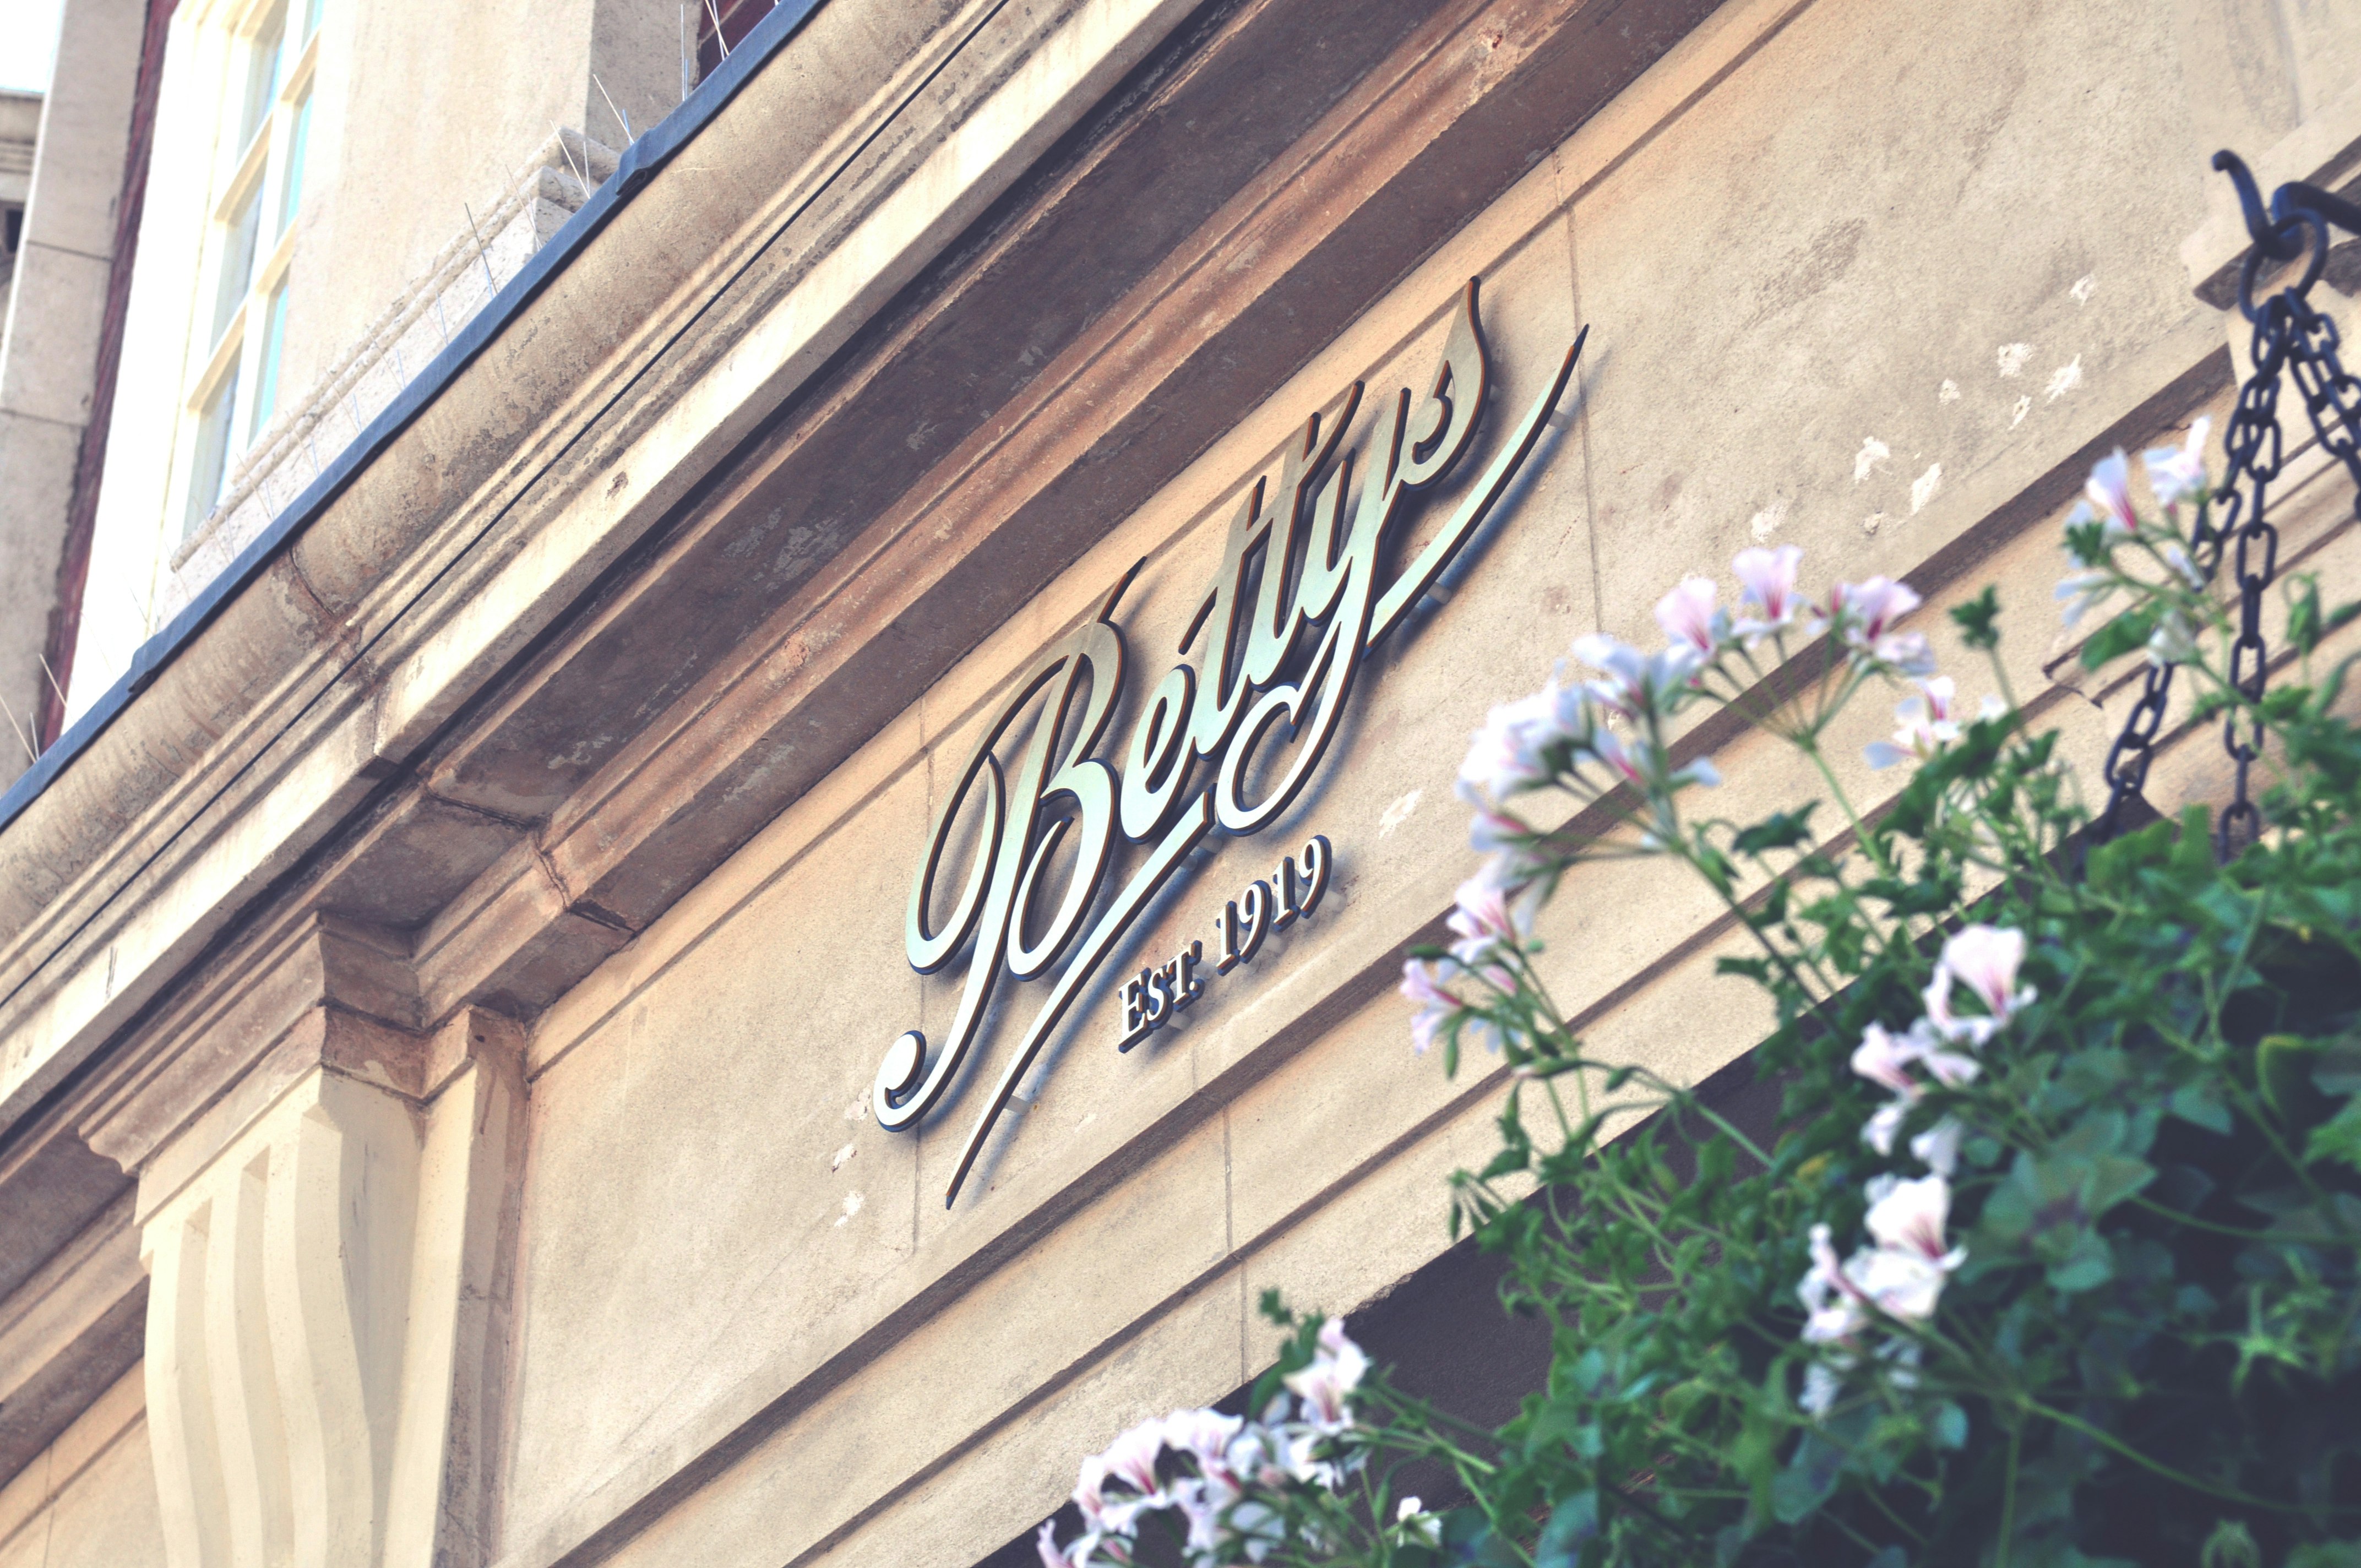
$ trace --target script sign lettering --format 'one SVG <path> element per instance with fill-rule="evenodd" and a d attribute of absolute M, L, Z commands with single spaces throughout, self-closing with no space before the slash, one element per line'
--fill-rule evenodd
<path fill-rule="evenodd" d="M 1363 660 L 1407 615 L 1506 492 L 1562 398 L 1583 345 L 1578 337 L 1471 490 L 1409 565 L 1381 583 L 1387 552 L 1420 496 L 1444 482 L 1471 448 L 1484 416 L 1489 374 L 1474 280 L 1460 299 L 1441 361 L 1421 398 L 1406 388 L 1380 405 L 1359 448 L 1338 451 L 1364 396 L 1360 381 L 1308 419 L 1278 470 L 1251 486 L 1232 521 L 1222 561 L 1178 652 L 1111 755 L 1099 754 L 1126 676 L 1126 641 L 1112 618 L 1138 565 L 1113 588 L 1095 617 L 1038 655 L 957 773 L 936 815 L 910 894 L 906 925 L 906 957 L 919 973 L 938 972 L 966 954 L 965 981 L 951 1024 L 935 1048 L 915 1029 L 894 1041 L 876 1071 L 871 1103 L 882 1126 L 909 1128 L 942 1102 L 975 1047 L 997 987 L 1057 973 L 978 1113 L 945 1198 L 951 1203 L 1026 1070 L 1141 913 L 1210 831 L 1250 836 L 1279 817 L 1311 777 L 1337 728 Z M 1120 839 L 1148 850 L 1093 920 Z M 981 820 L 972 857 L 962 868 L 946 865 L 960 822 Z M 1030 718 L 1029 737 L 1008 778 L 998 751 Z M 1062 848 L 1062 887 L 1044 885 Z M 956 885 L 939 924 L 931 916 Z"/>

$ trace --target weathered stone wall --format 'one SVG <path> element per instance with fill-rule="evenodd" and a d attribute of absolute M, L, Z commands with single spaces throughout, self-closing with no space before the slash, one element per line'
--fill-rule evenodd
<path fill-rule="evenodd" d="M 1378 1298 L 1444 1249 L 1443 1179 L 1489 1152 L 1501 1078 L 1479 1055 L 1455 1082 L 1411 1053 L 1395 977 L 1473 865 L 1452 780 L 1468 732 L 1593 628 L 1653 642 L 1656 595 L 1752 543 L 1802 544 L 1807 578 L 1906 576 L 1970 703 L 1990 678 L 1943 636 L 1942 609 L 1998 581 L 2012 687 L 2093 772 L 2132 675 L 2081 679 L 2050 611 L 2059 521 L 2093 456 L 2221 411 L 2237 367 L 2218 289 L 2244 245 L 2204 157 L 2234 140 L 2277 180 L 2351 181 L 2361 145 L 2361 7 L 2307 0 L 1786 0 L 1406 3 L 1324 54 L 1358 0 L 1086 0 L 889 12 L 840 2 L 782 53 L 0 839 L 0 1237 L 52 1261 L 0 1281 L 0 1348 L 140 1312 L 146 1363 L 0 1490 L 0 1568 L 38 1561 L 228 1563 L 253 1550 L 349 1563 L 973 1564 L 1051 1509 L 1082 1455 L 1131 1419 L 1233 1391 L 1270 1351 L 1258 1293 L 1342 1308 Z M 1023 1078 L 954 1204 L 943 1196 L 1021 1034 L 1058 977 L 1010 981 L 950 1097 L 915 1134 L 881 1128 L 872 1084 L 897 1034 L 950 1030 L 964 966 L 920 978 L 904 958 L 904 914 L 932 817 L 1027 674 L 1140 564 L 1115 611 L 1129 663 L 1098 753 L 1118 765 L 1148 695 L 1178 655 L 1250 484 L 1357 378 L 1356 447 L 1400 388 L 1428 388 L 1467 279 L 1481 278 L 1492 409 L 1465 467 L 1410 518 L 1397 566 L 1460 504 L 1586 324 L 1579 377 L 1492 521 L 1366 666 L 1312 786 L 1265 832 L 1191 851 Z M 1570 877 L 1544 927 L 1560 1001 L 1598 1052 L 1702 1080 L 1760 1037 L 1753 993 L 1711 974 L 1728 922 L 1676 876 L 1629 862 Z M 1325 902 L 1137 1049 L 1118 1051 L 1121 979 L 1168 957 L 1317 832 L 1337 855 Z M 2282 567 L 2361 576 L 2349 505 L 2305 453 L 2278 494 Z M 1818 792 L 1791 755 L 1715 729 L 1722 812 L 1744 819 Z M 2209 736 L 2175 722 L 2147 788 L 2159 806 L 2221 792 Z M 126 1542 L 72 1511 L 151 1466 L 161 1501 L 115 1508 Z M 1848 759 L 1890 722 L 1870 699 L 1833 744 Z M 52 1354 L 43 1388 L 121 1365 Z M 1320 85 L 1272 120 L 1251 118 L 1289 81 Z M 1854 770 L 1871 805 L 1899 781 Z"/>
<path fill-rule="evenodd" d="M 0 1489 L 0 1568 L 164 1568 L 166 1555 L 148 1444 L 140 1373 L 136 1366 Z"/>
<path fill-rule="evenodd" d="M 1078 1454 L 1138 1415 L 1226 1393 L 1268 1352 L 1259 1291 L 1341 1307 L 1379 1292 L 1444 1246 L 1442 1177 L 1485 1152 L 1498 1079 L 1412 1059 L 1391 979 L 1403 944 L 1430 937 L 1469 860 L 1452 773 L 1488 705 L 1535 687 L 1575 634 L 1597 628 L 1653 642 L 1655 597 L 1751 543 L 1802 544 L 1807 577 L 1903 576 L 1927 591 L 1938 647 L 1939 606 L 2002 580 L 2014 682 L 2095 762 L 2105 715 L 2050 675 L 2056 521 L 2093 451 L 2160 434 L 2227 387 L 2223 317 L 2195 296 L 2178 247 L 2209 215 L 2205 156 L 2189 105 L 2212 92 L 2202 31 L 2167 6 L 1974 0 L 1933 11 L 1902 0 L 1736 0 L 1466 228 L 1307 367 L 710 878 L 544 1015 L 533 1037 L 505 1560 L 540 1563 L 632 1507 L 615 1562 L 971 1563 L 1055 1505 Z M 956 1205 L 941 1197 L 966 1135 L 1049 980 L 1009 988 L 958 1093 L 917 1135 L 880 1130 L 865 1101 L 877 1062 L 898 1030 L 945 1028 L 963 969 L 921 980 L 902 959 L 903 913 L 933 809 L 1039 649 L 1086 620 L 1135 559 L 1148 563 L 1117 610 L 1132 663 L 1102 754 L 1115 759 L 1219 564 L 1231 511 L 1304 419 L 1357 376 L 1377 400 L 1431 374 L 1455 284 L 1478 274 L 1498 378 L 1488 455 L 1581 323 L 1592 328 L 1578 395 L 1449 587 L 1379 651 L 1312 790 L 1268 832 L 1201 849 L 1107 969 L 1160 960 L 1314 831 L 1334 840 L 1340 868 L 1327 904 L 1140 1049 L 1120 1055 L 1114 984 L 1094 984 L 1026 1080 Z M 1749 1046 L 1764 1025 L 1750 992 L 1710 976 L 1714 913 L 1666 872 L 1596 867 L 1567 882 L 1546 927 L 1563 998 L 1601 1050 L 1697 1079 Z M 1736 745 L 1720 808 L 1743 817 L 1807 794 L 1790 760 Z M 1888 722 L 1867 704 L 1849 754 Z"/>

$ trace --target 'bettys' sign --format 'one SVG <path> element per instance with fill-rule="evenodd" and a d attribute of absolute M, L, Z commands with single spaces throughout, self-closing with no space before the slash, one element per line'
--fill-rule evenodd
<path fill-rule="evenodd" d="M 1443 483 L 1472 446 L 1486 409 L 1488 368 L 1472 279 L 1423 397 L 1403 388 L 1381 406 L 1361 447 L 1339 452 L 1365 392 L 1359 381 L 1308 420 L 1277 472 L 1254 483 L 1232 521 L 1222 561 L 1178 650 L 1186 658 L 1162 672 L 1129 731 L 1100 754 L 1126 674 L 1126 642 L 1113 618 L 1138 565 L 1113 587 L 1095 618 L 1043 652 L 986 729 L 942 801 L 914 881 L 905 929 L 908 959 L 921 974 L 939 971 L 967 953 L 965 985 L 948 1033 L 932 1052 L 920 1031 L 901 1034 L 878 1067 L 871 1100 L 883 1126 L 910 1127 L 942 1101 L 974 1047 L 997 985 L 1055 975 L 974 1123 L 945 1197 L 952 1202 L 994 1125 L 1036 1055 L 1184 858 L 1213 829 L 1251 836 L 1279 818 L 1312 774 L 1337 727 L 1365 655 L 1399 625 L 1503 496 L 1561 399 L 1583 344 L 1580 334 L 1475 487 L 1408 567 L 1381 583 L 1388 548 L 1423 493 Z M 1274 926 L 1307 914 L 1329 881 L 1331 850 L 1315 839 L 1246 891 L 1247 919 L 1230 903 L 1221 930 L 1229 948 L 1206 961 L 1201 943 L 1123 985 L 1126 1047 L 1198 993 L 1198 966 L 1227 968 Z M 1118 837 L 1150 850 L 1093 921 Z M 983 830 L 965 867 L 944 863 L 962 812 L 979 812 Z M 1012 785 L 995 751 L 1033 718 Z M 1043 884 L 1060 846 L 1068 850 L 1062 888 Z M 939 925 L 929 918 L 950 886 L 959 888 Z"/>

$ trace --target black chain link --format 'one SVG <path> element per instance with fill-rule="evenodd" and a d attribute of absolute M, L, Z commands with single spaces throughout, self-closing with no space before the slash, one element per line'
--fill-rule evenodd
<path fill-rule="evenodd" d="M 2324 269 L 2330 238 L 2323 208 L 2343 226 L 2356 227 L 2360 211 L 2307 185 L 2284 186 L 2275 198 L 2276 217 L 2266 220 L 2252 178 L 2234 156 L 2224 152 L 2214 161 L 2236 181 L 2255 244 L 2242 270 L 2238 302 L 2252 326 L 2250 369 L 2224 433 L 2225 473 L 2213 492 L 2211 516 L 2201 516 L 2191 539 L 2191 564 L 2203 583 L 2213 583 L 2227 550 L 2239 598 L 2238 631 L 2231 648 L 2229 683 L 2244 700 L 2224 718 L 2223 743 L 2235 769 L 2233 797 L 2216 823 L 2216 855 L 2224 861 L 2256 840 L 2263 823 L 2251 795 L 2251 770 L 2265 743 L 2258 706 L 2266 689 L 2269 653 L 2262 630 L 2263 598 L 2277 577 L 2279 536 L 2266 517 L 2267 492 L 2279 479 L 2286 455 L 2278 404 L 2283 379 L 2293 382 L 2322 446 L 2341 462 L 2356 485 L 2356 513 L 2361 516 L 2361 384 L 2342 366 L 2335 322 L 2312 306 L 2308 295 Z M 2121 831 L 2125 810 L 2141 793 L 2167 709 L 2175 665 L 2152 661 L 2139 696 L 2105 759 L 2108 801 L 2092 828 L 2091 841 L 2103 844 Z M 2264 265 L 2308 258 L 2295 280 L 2257 304 L 2253 288 Z"/>

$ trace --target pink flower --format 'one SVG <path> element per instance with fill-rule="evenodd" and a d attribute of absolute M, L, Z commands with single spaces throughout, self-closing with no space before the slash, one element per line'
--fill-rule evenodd
<path fill-rule="evenodd" d="M 1653 612 L 1658 625 L 1673 643 L 1689 645 L 1708 659 L 1717 651 L 1727 630 L 1727 618 L 1715 605 L 1716 588 L 1712 579 L 1693 576 L 1682 581 L 1658 602 Z"/>
<path fill-rule="evenodd" d="M 1752 642 L 1784 629 L 1793 622 L 1801 605 L 1794 593 L 1802 550 L 1791 544 L 1770 548 L 1754 547 L 1741 552 L 1733 558 L 1732 568 L 1741 584 L 1742 606 L 1752 613 L 1738 623 L 1737 630 Z"/>
<path fill-rule="evenodd" d="M 1400 992 L 1418 1007 L 1411 1025 L 1414 1054 L 1424 1055 L 1453 1016 L 1465 1005 L 1457 996 L 1438 985 L 1428 966 L 1415 958 L 1405 961 Z"/>
<path fill-rule="evenodd" d="M 2173 513 L 2185 499 L 2203 500 L 2209 488 L 2204 458 L 2210 430 L 2210 418 L 2201 417 L 2192 423 L 2182 446 L 2150 449 L 2142 455 L 2151 488 L 2160 506 Z"/>
<path fill-rule="evenodd" d="M 2138 531 L 2138 519 L 2130 499 L 2127 458 L 2120 447 L 2114 453 L 2094 465 L 2086 487 L 2086 494 L 2106 523 L 2106 533 L 2111 537 L 2136 535 Z"/>

